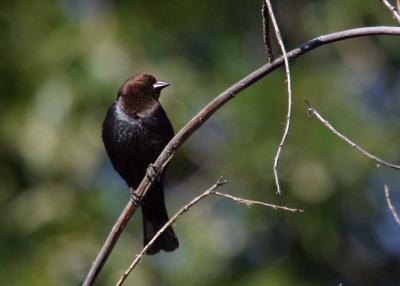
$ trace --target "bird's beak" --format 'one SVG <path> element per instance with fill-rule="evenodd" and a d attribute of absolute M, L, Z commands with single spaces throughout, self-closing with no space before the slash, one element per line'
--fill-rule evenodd
<path fill-rule="evenodd" d="M 157 81 L 153 86 L 153 88 L 157 90 L 161 90 L 166 87 L 170 85 L 169 83 L 162 81 Z"/>

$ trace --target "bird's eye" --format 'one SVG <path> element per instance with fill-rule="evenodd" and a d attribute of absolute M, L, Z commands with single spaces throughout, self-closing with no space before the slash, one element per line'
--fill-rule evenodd
<path fill-rule="evenodd" d="M 144 79 L 144 84 L 149 85 L 150 84 L 150 80 L 146 79 L 145 81 Z"/>

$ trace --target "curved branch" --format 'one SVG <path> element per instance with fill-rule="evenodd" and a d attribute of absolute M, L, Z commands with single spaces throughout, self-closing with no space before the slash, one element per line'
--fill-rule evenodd
<path fill-rule="evenodd" d="M 227 102 L 236 96 L 236 94 L 247 88 L 270 73 L 283 65 L 284 61 L 282 56 L 272 62 L 264 65 L 228 88 L 209 103 L 182 128 L 167 145 L 154 164 L 155 168 L 162 170 L 165 166 L 172 158 L 179 147 L 199 128 L 203 125 L 206 120 Z M 318 47 L 337 41 L 364 36 L 379 35 L 400 35 L 400 27 L 395 27 L 380 26 L 378 27 L 366 27 L 342 31 L 326 35 L 320 36 L 305 43 L 286 54 L 288 59 L 292 60 Z M 110 254 L 121 233 L 137 207 L 132 201 L 129 201 L 111 231 L 92 265 L 92 266 L 83 283 L 84 286 L 92 285 L 100 272 L 106 260 Z M 134 194 L 141 199 L 152 183 L 146 175 Z"/>

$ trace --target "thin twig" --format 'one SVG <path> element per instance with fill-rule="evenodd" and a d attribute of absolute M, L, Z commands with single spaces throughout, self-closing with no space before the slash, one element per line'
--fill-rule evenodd
<path fill-rule="evenodd" d="M 282 210 L 295 213 L 296 212 L 304 212 L 302 209 L 290 208 L 283 206 L 265 203 L 264 202 L 249 200 L 216 191 L 219 187 L 221 187 L 228 182 L 221 177 L 214 185 L 200 195 L 195 198 L 187 204 L 180 209 L 168 222 L 160 229 L 152 239 L 142 250 L 135 258 L 132 262 L 129 267 L 122 275 L 116 285 L 117 286 L 121 286 L 133 269 L 140 261 L 143 257 L 146 252 L 154 243 L 157 238 L 162 235 L 169 226 L 176 222 L 177 219 L 186 212 L 193 206 L 201 200 L 206 197 L 210 195 L 215 195 L 224 197 L 232 200 L 240 204 L 243 204 L 247 206 L 250 206 L 254 204 L 260 205 L 272 208 L 276 210 Z"/>
<path fill-rule="evenodd" d="M 300 213 L 304 212 L 304 210 L 295 208 L 291 208 L 279 205 L 276 205 L 262 202 L 258 201 L 250 200 L 234 196 L 216 191 L 213 191 L 210 193 L 220 196 L 228 198 L 240 204 L 243 204 L 247 206 L 250 206 L 254 204 L 256 205 L 260 205 L 272 208 L 275 210 L 282 210 L 291 212 L 295 213 L 296 212 L 300 212 Z"/>
<path fill-rule="evenodd" d="M 388 10 L 392 15 L 395 20 L 400 24 L 400 0 L 397 0 L 397 9 L 392 5 L 391 5 L 389 1 L 385 0 L 380 0 L 382 3 Z"/>
<path fill-rule="evenodd" d="M 396 170 L 400 170 L 400 165 L 397 165 L 386 161 L 381 159 L 378 157 L 370 153 L 355 143 L 335 129 L 329 122 L 320 115 L 316 109 L 312 106 L 311 105 L 307 99 L 304 99 L 308 107 L 308 113 L 310 116 L 314 115 L 322 124 L 330 130 L 337 136 L 341 139 L 360 152 L 365 156 L 370 159 L 373 160 L 379 164 Z"/>
<path fill-rule="evenodd" d="M 292 102 L 291 77 L 288 57 L 279 29 L 272 7 L 270 0 L 265 0 L 268 9 L 269 15 L 273 25 L 276 37 L 282 53 L 284 60 L 285 67 L 287 80 L 288 104 L 288 109 L 286 117 L 286 121 L 283 135 L 281 140 L 276 154 L 274 158 L 273 169 L 277 191 L 275 192 L 279 195 L 281 195 L 280 183 L 279 181 L 278 166 L 280 155 L 284 146 L 286 140 L 289 134 L 290 124 L 291 120 Z"/>
<path fill-rule="evenodd" d="M 261 11 L 263 24 L 263 38 L 265 50 L 269 64 L 270 63 L 274 60 L 270 36 L 270 20 L 268 10 L 265 1 L 263 0 L 262 3 L 262 7 Z"/>
<path fill-rule="evenodd" d="M 384 188 L 385 196 L 389 210 L 390 210 L 394 218 L 394 219 L 399 226 L 400 226 L 400 219 L 398 214 L 396 210 L 391 201 L 391 199 L 389 193 L 389 189 L 387 185 L 384 185 Z"/>
<path fill-rule="evenodd" d="M 227 181 L 221 177 L 215 184 L 184 206 L 173 216 L 171 218 L 154 236 L 142 250 L 135 258 L 128 268 L 122 275 L 116 285 L 119 286 L 123 284 L 127 277 L 133 269 L 140 261 L 143 257 L 148 249 L 153 245 L 157 238 L 161 236 L 164 231 L 177 220 L 179 216 L 180 216 L 186 212 L 194 205 L 204 198 L 212 194 L 214 190 L 221 187 L 227 183 Z"/>
<path fill-rule="evenodd" d="M 155 168 L 162 170 L 167 163 L 172 159 L 177 149 L 199 128 L 207 121 L 207 119 L 237 94 L 252 85 L 284 64 L 284 58 L 281 56 L 273 61 L 262 66 L 231 86 L 216 97 L 210 102 L 183 127 L 166 146 L 154 164 Z M 400 35 L 400 27 L 392 27 L 382 26 L 380 27 L 366 27 L 341 31 L 334 33 L 320 36 L 305 43 L 287 54 L 288 59 L 294 59 L 304 54 L 321 46 L 334 42 L 363 36 L 380 35 Z M 108 236 L 91 267 L 87 275 L 83 284 L 85 286 L 89 286 L 93 284 L 116 243 L 121 233 L 129 220 L 138 207 L 130 200 L 119 217 Z M 143 179 L 140 185 L 135 191 L 135 195 L 140 199 L 151 185 L 150 181 L 146 175 Z"/>

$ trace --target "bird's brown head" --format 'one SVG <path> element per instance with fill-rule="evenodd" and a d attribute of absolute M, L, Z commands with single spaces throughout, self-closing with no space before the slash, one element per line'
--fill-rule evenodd
<path fill-rule="evenodd" d="M 149 73 L 142 73 L 134 76 L 127 80 L 119 90 L 118 96 L 141 96 L 150 97 L 158 101 L 160 94 L 161 90 L 170 84 L 163 81 L 158 81 L 155 76 Z"/>

